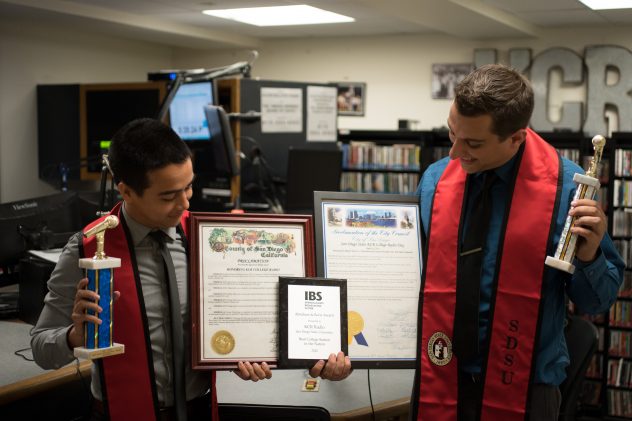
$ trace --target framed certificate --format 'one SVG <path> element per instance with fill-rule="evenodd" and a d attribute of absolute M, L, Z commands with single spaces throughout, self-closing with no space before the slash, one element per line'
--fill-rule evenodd
<path fill-rule="evenodd" d="M 416 196 L 403 195 L 332 192 L 314 192 L 315 210 L 317 264 L 318 277 L 347 279 L 349 354 L 354 368 L 414 368 L 417 352 L 417 330 L 419 294 L 421 282 L 422 256 L 419 203 Z"/>
<path fill-rule="evenodd" d="M 346 280 L 340 280 L 320 278 L 304 278 L 280 277 L 279 282 L 279 357 L 278 364 L 280 368 L 310 368 L 319 360 L 327 360 L 330 354 L 336 354 L 341 350 L 347 355 L 347 311 Z"/>
<path fill-rule="evenodd" d="M 190 213 L 190 282 L 192 341 L 192 365 L 194 369 L 237 368 L 237 361 L 266 362 L 274 367 L 278 358 L 278 280 L 280 276 L 298 277 L 313 276 L 315 271 L 313 247 L 313 225 L 311 216 L 296 215 L 202 213 Z"/>

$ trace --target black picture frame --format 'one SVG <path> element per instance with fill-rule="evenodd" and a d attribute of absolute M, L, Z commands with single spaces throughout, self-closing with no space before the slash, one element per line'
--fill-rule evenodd
<path fill-rule="evenodd" d="M 365 116 L 366 100 L 366 83 L 362 82 L 331 82 L 337 85 L 337 110 L 339 116 Z"/>
<path fill-rule="evenodd" d="M 338 287 L 340 292 L 340 319 L 341 349 L 333 352 L 343 351 L 346 356 L 348 353 L 348 344 L 347 295 L 346 280 L 340 279 L 332 279 L 313 277 L 279 277 L 279 347 L 278 368 L 311 368 L 321 359 L 326 361 L 329 355 L 324 355 L 320 358 L 314 359 L 301 359 L 289 357 L 289 301 L 288 287 L 291 285 L 312 286 L 323 286 Z"/>

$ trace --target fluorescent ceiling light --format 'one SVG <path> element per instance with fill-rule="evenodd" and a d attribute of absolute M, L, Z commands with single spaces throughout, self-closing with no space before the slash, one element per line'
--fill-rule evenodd
<path fill-rule="evenodd" d="M 578 0 L 582 3 L 594 10 L 622 9 L 632 8 L 632 0 Z"/>
<path fill-rule="evenodd" d="M 306 5 L 291 5 L 293 6 L 261 7 L 232 9 L 214 10 L 204 10 L 203 13 L 208 15 L 237 21 L 258 26 L 277 26 L 302 25 L 332 23 L 352 22 L 356 19 Z"/>

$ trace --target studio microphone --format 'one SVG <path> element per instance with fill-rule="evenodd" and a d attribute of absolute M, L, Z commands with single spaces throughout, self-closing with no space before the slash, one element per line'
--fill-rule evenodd
<path fill-rule="evenodd" d="M 107 190 L 106 186 L 107 182 L 108 172 L 111 176 L 111 190 L 113 190 L 114 184 L 114 175 L 109 163 L 109 158 L 107 154 L 102 154 L 102 164 L 100 184 L 100 194 L 99 209 L 97 212 L 97 218 L 108 214 L 111 207 L 107 208 L 105 203 L 106 199 Z"/>

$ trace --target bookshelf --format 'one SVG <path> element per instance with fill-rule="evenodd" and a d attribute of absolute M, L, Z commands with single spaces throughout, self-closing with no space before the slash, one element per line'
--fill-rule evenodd
<path fill-rule="evenodd" d="M 353 192 L 414 194 L 420 179 L 421 173 L 431 161 L 426 158 L 428 143 L 431 135 L 427 132 L 400 130 L 395 131 L 375 130 L 340 130 L 338 138 L 343 157 L 341 184 L 341 191 Z"/>
<path fill-rule="evenodd" d="M 612 353 L 621 351 L 623 344 L 624 336 L 616 336 L 609 312 L 596 315 L 581 315 L 596 325 L 599 332 L 599 341 L 597 350 L 589 365 L 579 398 L 579 419 L 592 419 L 587 417 L 595 417 L 600 420 L 607 414 L 612 413 L 608 408 L 609 401 L 613 399 L 619 399 L 619 391 L 623 389 L 618 386 L 616 380 L 609 373 L 623 371 L 625 364 L 620 364 L 620 358 L 611 357 Z M 561 156 L 575 162 L 583 168 L 587 169 L 594 154 L 591 138 L 580 133 L 566 132 L 539 132 L 538 134 L 557 149 Z M 598 170 L 598 177 L 602 185 L 598 193 L 597 200 L 608 217 L 609 223 L 608 232 L 612 233 L 611 217 L 609 213 L 613 207 L 608 205 L 612 202 L 611 193 L 611 163 L 613 147 L 611 139 L 607 141 Z M 569 311 L 577 313 L 572 302 L 569 302 Z M 620 339 L 614 343 L 614 338 Z"/>
<path fill-rule="evenodd" d="M 588 367 L 579 400 L 579 408 L 578 415 L 587 416 L 594 416 L 600 419 L 606 413 L 605 408 L 607 374 L 608 370 L 608 350 L 609 343 L 608 339 L 609 331 L 608 314 L 601 314 L 593 315 L 581 315 L 595 324 L 599 333 L 599 341 L 596 352 Z M 552 132 L 548 133 L 538 132 L 540 136 L 556 148 L 562 157 L 569 159 L 585 169 L 588 167 L 594 153 L 590 137 L 585 136 L 581 133 L 567 132 Z M 609 207 L 610 164 L 609 143 L 607 143 L 599 167 L 598 179 L 602 183 L 596 198 L 607 216 Z M 569 311 L 576 312 L 574 304 L 569 301 Z M 610 228 L 607 232 L 612 232 Z"/>
<path fill-rule="evenodd" d="M 626 265 L 623 282 L 618 294 L 617 300 L 610 310 L 608 317 L 606 341 L 608 350 L 606 366 L 605 379 L 605 403 L 606 415 L 615 419 L 632 419 L 632 271 L 629 267 L 632 260 L 632 192 L 632 133 L 614 132 L 609 142 L 613 151 L 612 165 L 609 169 L 611 178 L 609 201 L 611 205 L 607 214 L 609 218 L 609 232 Z"/>

